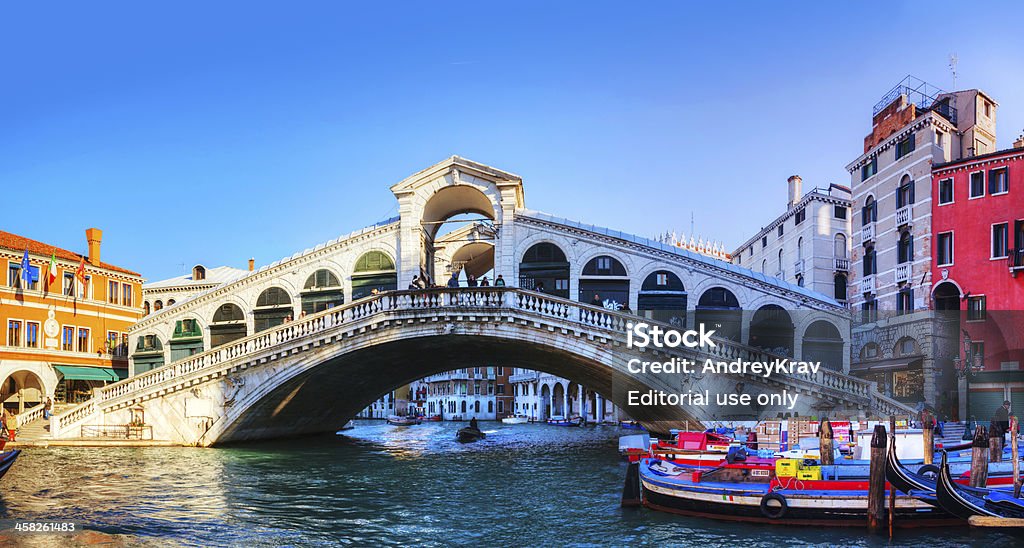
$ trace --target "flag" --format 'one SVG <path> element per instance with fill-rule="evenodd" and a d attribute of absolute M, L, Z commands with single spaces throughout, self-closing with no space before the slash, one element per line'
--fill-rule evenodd
<path fill-rule="evenodd" d="M 82 293 L 84 297 L 86 278 L 84 262 L 84 256 L 83 256 L 78 267 L 75 272 L 74 276 L 77 281 L 81 284 L 82 288 L 81 292 L 76 292 L 76 297 L 78 293 Z"/>
<path fill-rule="evenodd" d="M 22 288 L 27 289 L 31 287 L 31 269 L 30 265 L 29 260 L 28 250 L 26 248 L 21 264 L 21 276 L 23 280 Z"/>
<path fill-rule="evenodd" d="M 47 288 L 51 287 L 53 283 L 57 280 L 57 268 L 55 260 L 55 255 L 52 251 L 48 271 L 47 284 Z"/>

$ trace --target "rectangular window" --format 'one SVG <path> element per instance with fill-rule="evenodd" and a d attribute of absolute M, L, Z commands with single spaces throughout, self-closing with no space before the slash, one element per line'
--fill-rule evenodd
<path fill-rule="evenodd" d="M 122 285 L 122 305 L 128 307 L 132 306 L 132 286 L 126 283 Z"/>
<path fill-rule="evenodd" d="M 555 290 L 569 290 L 569 279 L 556 279 L 554 286 Z"/>
<path fill-rule="evenodd" d="M 71 326 L 64 326 L 62 332 L 62 350 L 69 351 L 73 351 L 75 342 L 75 328 Z"/>
<path fill-rule="evenodd" d="M 901 140 L 896 143 L 895 158 L 898 160 L 915 150 L 915 134 L 910 134 L 910 135 Z"/>
<path fill-rule="evenodd" d="M 496 393 L 499 395 L 504 395 L 505 393 L 505 384 L 501 383 L 500 383 L 496 385 Z"/>
<path fill-rule="evenodd" d="M 877 314 L 878 308 L 876 299 L 872 298 L 862 303 L 862 322 L 867 323 L 877 321 Z"/>
<path fill-rule="evenodd" d="M 989 194 L 1000 194 L 1008 192 L 1008 169 L 1005 167 L 994 169 L 989 171 Z"/>
<path fill-rule="evenodd" d="M 108 353 L 113 353 L 117 346 L 118 340 L 118 333 L 113 331 L 108 331 L 106 343 Z M 155 336 L 151 335 L 147 335 L 141 339 L 142 344 L 142 348 L 136 350 L 145 351 L 153 350 L 155 345 L 154 340 Z"/>
<path fill-rule="evenodd" d="M 991 117 L 991 104 L 985 101 L 984 106 L 984 113 L 985 117 Z"/>
<path fill-rule="evenodd" d="M 1008 223 L 1001 223 L 992 226 L 991 246 L 991 258 L 1004 258 L 1008 257 Z"/>
<path fill-rule="evenodd" d="M 753 246 L 752 244 L 749 249 L 749 253 L 748 254 L 749 256 L 753 256 L 754 253 Z"/>
<path fill-rule="evenodd" d="M 954 261 L 953 232 L 946 232 L 937 235 L 936 244 L 936 248 L 937 266 L 943 266 L 952 265 Z"/>
<path fill-rule="evenodd" d="M 21 322 L 17 320 L 8 320 L 7 345 L 12 347 L 21 346 Z"/>
<path fill-rule="evenodd" d="M 936 143 L 940 148 L 943 147 L 944 143 L 944 132 L 940 131 L 936 131 Z"/>
<path fill-rule="evenodd" d="M 904 289 L 899 291 L 897 298 L 897 314 L 905 314 L 911 312 L 913 309 L 913 289 Z"/>
<path fill-rule="evenodd" d="M 89 336 L 90 330 L 87 328 L 78 328 L 77 351 L 80 352 L 89 352 Z"/>
<path fill-rule="evenodd" d="M 767 247 L 767 236 L 763 236 L 762 239 L 762 247 L 765 248 Z"/>
<path fill-rule="evenodd" d="M 949 204 L 954 202 L 954 185 L 952 177 L 940 180 L 938 184 L 939 196 L 939 205 Z"/>
<path fill-rule="evenodd" d="M 597 271 L 611 271 L 611 259 L 608 257 L 599 257 L 597 260 Z"/>
<path fill-rule="evenodd" d="M 499 377 L 504 375 L 504 368 L 499 366 L 498 368 L 497 366 L 497 371 L 496 375 Z"/>
<path fill-rule="evenodd" d="M 795 225 L 799 225 L 804 221 L 806 216 L 806 212 L 804 208 L 802 208 L 796 212 L 795 217 Z"/>
<path fill-rule="evenodd" d="M 970 198 L 978 198 L 984 196 L 985 190 L 985 175 L 984 171 L 981 171 L 970 174 Z"/>
<path fill-rule="evenodd" d="M 783 236 L 784 232 L 784 226 L 785 225 L 781 224 L 777 227 L 777 235 L 780 239 Z"/>
<path fill-rule="evenodd" d="M 112 281 L 112 280 L 108 282 L 108 302 L 112 304 L 118 304 L 119 285 L 117 281 Z"/>
<path fill-rule="evenodd" d="M 658 273 L 656 276 L 656 282 L 658 286 L 664 286 L 668 285 L 668 273 Z"/>
<path fill-rule="evenodd" d="M 39 339 L 38 339 L 40 324 L 37 322 L 26 322 L 25 331 L 25 346 L 31 348 L 39 348 Z"/>
<path fill-rule="evenodd" d="M 984 367 L 984 360 L 985 356 L 984 343 L 982 340 L 977 342 L 972 342 L 971 348 L 973 360 L 973 364 L 979 367 Z"/>
<path fill-rule="evenodd" d="M 63 294 L 70 296 L 75 296 L 75 289 L 76 283 L 73 272 L 64 272 L 63 279 Z"/>
<path fill-rule="evenodd" d="M 19 288 L 21 284 L 20 283 L 20 267 L 19 263 L 14 262 L 10 262 L 8 267 L 7 286 L 14 288 Z"/>
<path fill-rule="evenodd" d="M 836 205 L 838 206 L 834 206 L 834 217 L 838 219 L 847 219 L 847 208 L 844 206 L 840 206 Z"/>
<path fill-rule="evenodd" d="M 986 296 L 970 296 L 967 300 L 967 321 L 981 321 L 985 320 L 987 315 L 986 310 Z"/>
<path fill-rule="evenodd" d="M 871 161 L 862 166 L 862 181 L 866 180 L 877 173 L 877 157 L 871 159 Z"/>

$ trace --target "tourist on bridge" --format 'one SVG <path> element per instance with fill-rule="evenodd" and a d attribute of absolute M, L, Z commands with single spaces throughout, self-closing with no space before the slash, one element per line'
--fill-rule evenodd
<path fill-rule="evenodd" d="M 603 302 L 599 295 L 595 293 L 590 303 L 591 305 L 601 307 L 603 306 Z"/>
<path fill-rule="evenodd" d="M 486 276 L 485 276 L 481 279 L 480 283 L 480 287 L 490 287 L 491 284 Z"/>
<path fill-rule="evenodd" d="M 452 275 L 447 284 L 449 288 L 458 288 L 460 284 L 458 279 L 459 271 L 453 271 Z"/>
<path fill-rule="evenodd" d="M 477 287 L 478 283 L 475 276 L 471 274 L 469 274 L 467 278 L 467 283 L 468 287 Z"/>
<path fill-rule="evenodd" d="M 44 419 L 48 420 L 50 417 L 53 403 L 51 398 L 47 396 L 44 406 Z"/>
<path fill-rule="evenodd" d="M 535 285 L 534 290 L 537 292 L 541 293 L 545 293 L 545 290 L 543 282 L 539 282 Z"/>
<path fill-rule="evenodd" d="M 417 274 L 411 282 L 408 287 L 409 290 L 416 290 L 421 288 L 420 285 L 420 278 Z"/>
<path fill-rule="evenodd" d="M 502 275 L 500 274 L 499 274 L 496 279 L 494 283 L 495 288 L 496 287 L 505 287 L 505 282 Z"/>

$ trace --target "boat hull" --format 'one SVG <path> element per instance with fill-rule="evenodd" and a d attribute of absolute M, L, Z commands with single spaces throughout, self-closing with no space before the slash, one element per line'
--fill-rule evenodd
<path fill-rule="evenodd" d="M 456 434 L 456 440 L 462 443 L 468 443 L 480 440 L 487 436 L 481 431 L 477 429 L 467 428 L 462 428 Z"/>
<path fill-rule="evenodd" d="M 500 420 L 504 424 L 524 424 L 529 422 L 529 418 L 525 417 L 506 417 Z"/>
<path fill-rule="evenodd" d="M 0 454 L 0 478 L 2 478 L 10 469 L 15 461 L 21 453 L 21 449 L 17 449 Z"/>

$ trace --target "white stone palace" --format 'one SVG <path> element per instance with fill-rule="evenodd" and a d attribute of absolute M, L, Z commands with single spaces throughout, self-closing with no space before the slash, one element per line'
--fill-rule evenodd
<path fill-rule="evenodd" d="M 80 437 L 83 426 L 147 425 L 155 438 L 200 445 L 332 431 L 369 404 L 396 387 L 436 373 L 486 363 L 538 370 L 584 385 L 641 421 L 713 420 L 830 412 L 864 416 L 911 412 L 909 407 L 879 395 L 873 384 L 849 376 L 849 320 L 842 305 L 828 295 L 686 249 L 527 209 L 523 181 L 519 176 L 455 156 L 419 172 L 392 186 L 400 216 L 346 235 L 229 280 L 143 318 L 130 331 L 132 377 L 96 390 L 93 399 L 52 418 L 51 435 L 56 438 Z M 665 359 L 672 357 L 766 360 L 781 356 L 823 362 L 818 373 L 760 377 L 632 375 L 624 368 L 628 358 Z M 797 409 L 767 407 L 739 409 L 729 414 L 698 407 L 625 408 L 627 391 L 632 389 L 677 392 L 694 389 L 755 394 L 785 389 L 802 395 Z M 625 324 L 640 317 L 685 328 L 704 323 L 716 329 L 717 347 L 643 352 L 625 347 Z M 506 287 L 464 287 L 468 274 L 480 277 L 501 275 Z M 441 288 L 411 290 L 417 277 L 430 279 Z M 769 309 L 771 321 L 751 322 L 761 309 Z M 454 218 L 463 226 L 448 233 L 442 228 Z M 445 287 L 454 271 L 463 287 Z M 752 346 L 750 341 L 771 341 L 771 347 Z"/>

